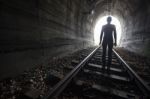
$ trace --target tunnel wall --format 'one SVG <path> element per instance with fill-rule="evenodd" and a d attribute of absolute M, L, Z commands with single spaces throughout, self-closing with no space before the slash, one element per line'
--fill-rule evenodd
<path fill-rule="evenodd" d="M 124 30 L 122 34 L 121 45 L 123 47 L 126 49 L 136 53 L 147 57 L 150 58 L 150 18 L 149 20 L 150 14 L 150 3 L 145 0 L 143 1 L 139 1 L 136 6 L 131 13 L 130 11 L 130 15 L 126 16 L 124 20 L 125 20 L 125 24 L 123 28 Z"/>
<path fill-rule="evenodd" d="M 93 39 L 92 34 L 90 28 L 90 23 L 88 19 L 88 15 L 83 13 L 85 10 L 84 5 L 86 8 L 86 2 L 82 0 L 1 0 L 0 3 L 0 60 L 0 79 L 11 76 L 14 76 L 32 67 L 42 65 L 46 65 L 49 60 L 53 57 L 64 55 L 89 46 L 93 43 Z"/>

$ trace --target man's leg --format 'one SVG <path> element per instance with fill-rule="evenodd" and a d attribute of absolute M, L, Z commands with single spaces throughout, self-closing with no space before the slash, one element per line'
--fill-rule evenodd
<path fill-rule="evenodd" d="M 109 70 L 111 65 L 112 59 L 112 53 L 113 43 L 109 43 L 108 46 L 108 65 L 107 63 L 108 68 Z"/>
<path fill-rule="evenodd" d="M 106 62 L 106 50 L 107 44 L 105 43 L 102 44 L 103 49 L 102 60 L 103 65 L 102 63 L 103 67 L 104 68 L 105 68 Z"/>

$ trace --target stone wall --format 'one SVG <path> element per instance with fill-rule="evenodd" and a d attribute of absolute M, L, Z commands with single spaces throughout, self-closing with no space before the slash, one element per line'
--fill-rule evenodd
<path fill-rule="evenodd" d="M 132 5 L 134 9 L 133 8 L 131 13 L 130 11 L 130 17 L 126 17 L 126 22 L 124 32 L 123 34 L 122 32 L 123 36 L 122 34 L 121 46 L 129 50 L 145 56 L 150 57 L 150 51 L 149 53 L 150 49 L 150 18 L 149 20 L 150 14 L 150 3 L 148 1 L 144 0 L 145 1 L 138 1 L 136 5 Z"/>
<path fill-rule="evenodd" d="M 53 57 L 64 55 L 89 46 L 93 43 L 93 34 L 91 33 L 90 22 L 88 18 L 88 14 L 85 14 L 86 10 L 83 6 L 87 6 L 86 0 L 1 0 L 0 3 L 0 60 L 0 79 L 5 77 L 17 75 L 23 71 L 33 67 L 45 64 Z"/>

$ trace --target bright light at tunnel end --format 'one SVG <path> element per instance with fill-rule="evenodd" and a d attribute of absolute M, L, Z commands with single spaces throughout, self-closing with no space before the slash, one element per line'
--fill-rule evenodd
<path fill-rule="evenodd" d="M 105 16 L 101 18 L 100 17 L 96 24 L 94 30 L 94 39 L 95 45 L 98 45 L 100 41 L 100 36 L 101 30 L 103 25 L 107 24 L 107 20 L 106 22 L 108 16 Z M 117 38 L 117 46 L 119 44 L 122 30 L 121 31 L 121 26 L 120 21 L 116 18 L 112 16 L 110 17 L 112 17 L 112 21 L 111 24 L 114 24 L 116 26 Z"/>

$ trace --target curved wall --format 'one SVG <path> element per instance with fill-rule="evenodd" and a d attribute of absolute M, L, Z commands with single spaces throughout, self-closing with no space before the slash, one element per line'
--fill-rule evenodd
<path fill-rule="evenodd" d="M 68 53 L 71 53 L 80 49 L 85 48 L 93 44 L 93 39 L 90 26 L 91 22 L 89 21 L 89 17 L 87 11 L 88 5 L 85 0 L 1 0 L 0 3 L 0 60 L 0 79 L 11 75 L 16 75 L 27 69 L 37 66 L 42 65 L 46 65 L 49 60 L 54 57 L 65 55 Z"/>

